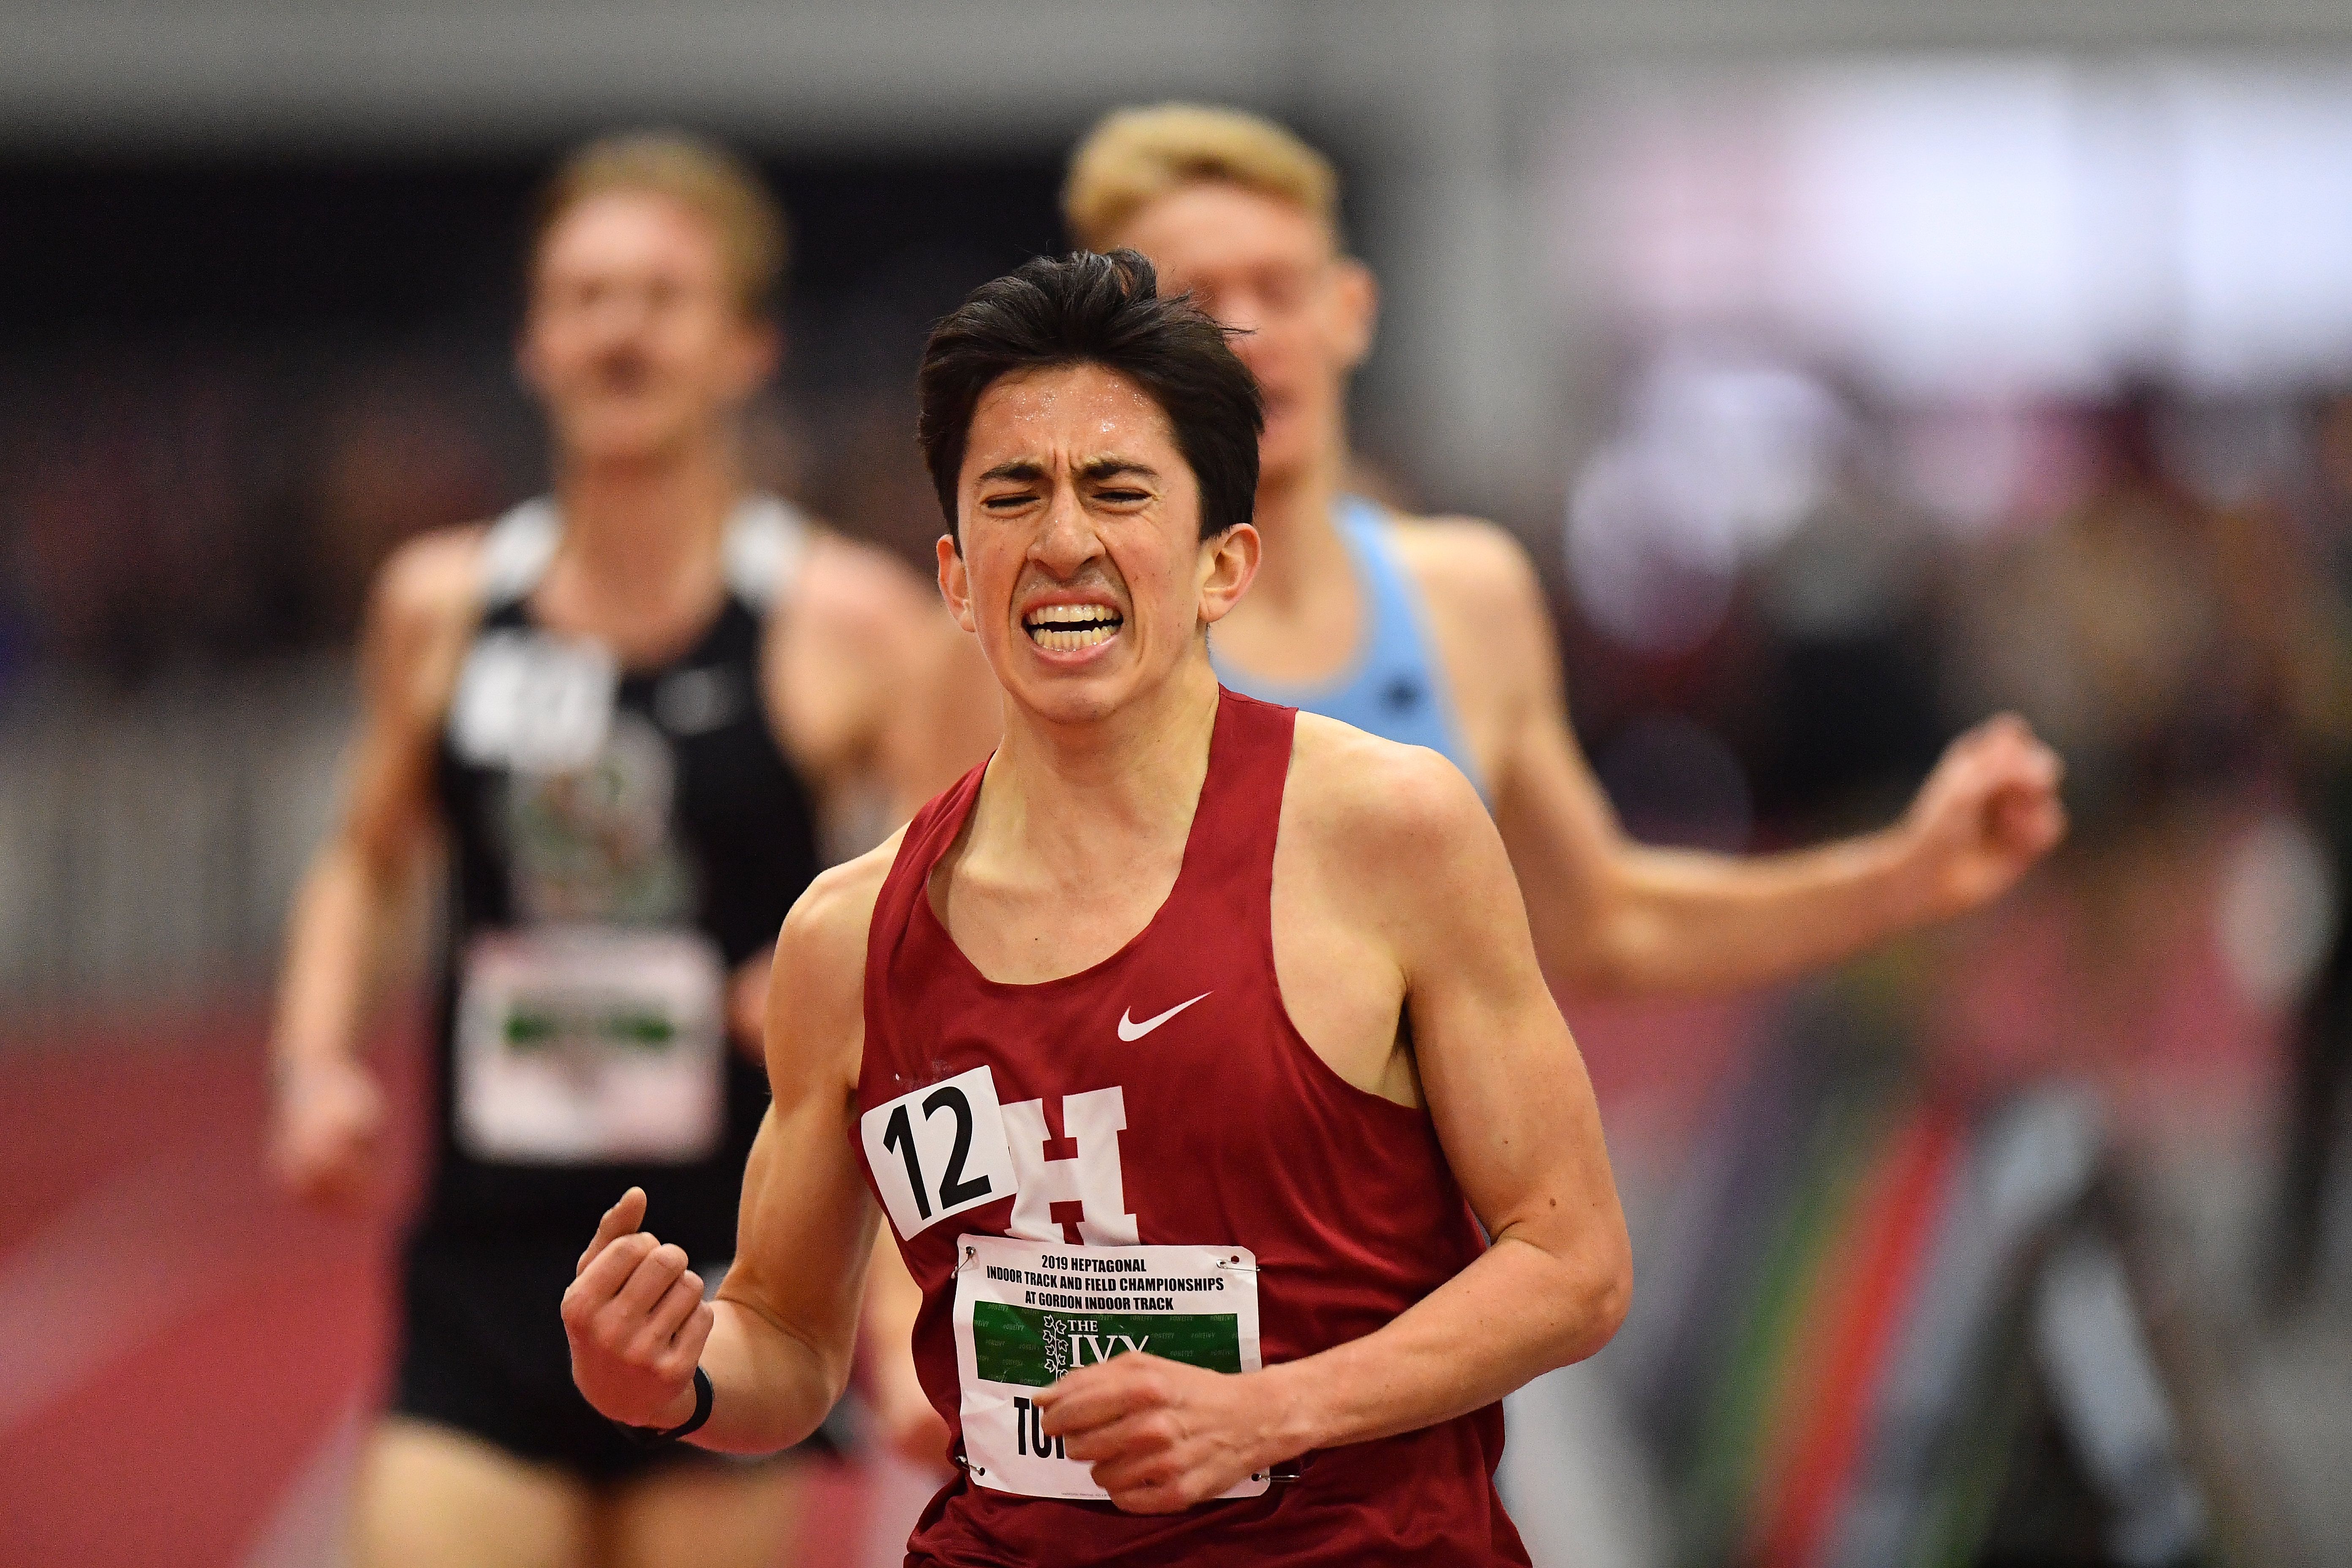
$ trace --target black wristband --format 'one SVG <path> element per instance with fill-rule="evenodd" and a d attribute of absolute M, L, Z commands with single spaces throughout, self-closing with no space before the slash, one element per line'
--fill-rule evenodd
<path fill-rule="evenodd" d="M 682 1424 L 668 1430 L 616 1423 L 622 1430 L 644 1445 L 650 1446 L 680 1440 L 700 1429 L 709 1420 L 713 1411 L 714 1388 L 706 1373 L 698 1365 L 692 1374 L 696 1398 L 693 1414 Z"/>

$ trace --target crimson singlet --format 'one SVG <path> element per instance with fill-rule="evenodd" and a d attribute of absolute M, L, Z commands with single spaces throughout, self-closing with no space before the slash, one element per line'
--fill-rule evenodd
<path fill-rule="evenodd" d="M 973 1481 L 965 1457 L 955 1323 L 959 1237 L 1027 1236 L 1030 1242 L 1246 1248 L 1254 1254 L 1264 1363 L 1296 1360 L 1375 1331 L 1467 1266 L 1485 1246 L 1427 1115 L 1349 1085 L 1315 1054 L 1291 1023 L 1277 985 L 1271 936 L 1272 868 L 1296 712 L 1222 690 L 1207 769 L 1176 884 L 1149 925 L 1116 954 L 1077 974 L 1031 985 L 988 980 L 954 943 L 927 896 L 931 869 L 957 837 L 982 788 L 984 766 L 926 805 L 911 821 L 877 904 L 869 933 L 859 1115 L 985 1067 L 1027 1198 L 986 1201 L 898 1240 L 924 1298 L 912 1342 L 922 1387 L 954 1433 L 954 1457 L 966 1467 L 929 1504 L 909 1541 L 910 1563 L 956 1565 L 1278 1561 L 1286 1563 L 1527 1563 L 1492 1482 L 1504 1436 L 1498 1405 L 1414 1432 L 1303 1456 L 1297 1479 L 1168 1516 L 1129 1516 L 1108 1503 L 1014 1495 Z M 875 1144 L 851 1134 L 878 1194 Z"/>

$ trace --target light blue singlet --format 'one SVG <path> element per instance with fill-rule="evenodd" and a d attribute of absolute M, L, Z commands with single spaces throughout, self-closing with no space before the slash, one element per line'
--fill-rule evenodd
<path fill-rule="evenodd" d="M 1212 658 L 1223 684 L 1245 695 L 1327 716 L 1391 741 L 1426 747 L 1447 757 L 1483 792 L 1483 782 L 1456 718 L 1445 676 L 1434 655 L 1419 593 L 1390 535 L 1389 525 L 1375 504 L 1360 497 L 1343 497 L 1337 507 L 1336 525 L 1349 550 L 1360 590 L 1362 615 L 1358 658 L 1351 668 L 1324 686 L 1291 686 L 1253 678 L 1215 656 L 1213 634 Z"/>

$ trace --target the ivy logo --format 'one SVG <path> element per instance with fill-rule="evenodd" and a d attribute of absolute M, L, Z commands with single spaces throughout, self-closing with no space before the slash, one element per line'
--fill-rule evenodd
<path fill-rule="evenodd" d="M 973 1305 L 972 1322 L 976 1371 L 983 1381 L 1043 1388 L 1078 1367 L 1094 1364 L 1128 1351 L 1143 1351 L 1208 1370 L 1237 1373 L 1242 1370 L 1236 1316 L 1230 1314 L 1067 1314 L 982 1300 Z"/>

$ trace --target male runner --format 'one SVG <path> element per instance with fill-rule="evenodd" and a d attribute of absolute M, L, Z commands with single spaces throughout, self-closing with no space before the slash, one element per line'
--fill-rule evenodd
<path fill-rule="evenodd" d="M 1631 1285 L 1625 1237 L 1589 1084 L 1539 970 L 1502 845 L 1474 789 L 1442 758 L 1220 689 L 1205 646 L 1256 568 L 1257 393 L 1219 330 L 1125 253 L 1034 262 L 980 289 L 933 333 L 920 378 L 922 446 L 954 531 L 940 547 L 940 587 L 1004 689 L 1002 748 L 881 849 L 822 876 L 784 923 L 770 995 L 768 1054 L 775 1100 L 752 1156 L 734 1267 L 709 1305 L 682 1248 L 645 1231 L 646 1197 L 631 1190 L 598 1226 L 562 1308 L 580 1388 L 609 1416 L 730 1451 L 772 1450 L 811 1431 L 843 1385 L 872 1228 L 885 1212 L 923 1294 L 915 1359 L 964 1467 L 922 1516 L 909 1561 L 961 1563 L 1524 1563 L 1493 1489 L 1502 1393 L 1601 1345 L 1622 1316 Z"/>
<path fill-rule="evenodd" d="M 1899 823 L 1878 833 L 1796 854 L 1739 858 L 1644 847 L 1625 837 L 1571 735 L 1542 592 L 1523 548 L 1499 527 L 1465 519 L 1401 519 L 1344 490 L 1349 454 L 1344 416 L 1347 379 L 1371 346 L 1377 290 L 1369 268 L 1339 249 L 1337 179 L 1328 162 L 1282 127 L 1237 110 L 1171 104 L 1111 114 L 1076 150 L 1064 196 L 1071 233 L 1089 249 L 1129 245 L 1153 260 L 1164 284 L 1244 333 L 1234 346 L 1259 380 L 1267 410 L 1255 519 L 1267 545 L 1255 590 L 1217 629 L 1216 664 L 1226 685 L 1443 752 L 1481 787 L 1508 847 L 1548 969 L 1582 991 L 1731 990 L 1776 981 L 1842 959 L 1899 931 L 1963 911 L 2003 892 L 2063 835 L 2058 760 L 2016 718 L 1997 718 L 1956 740 Z"/>
<path fill-rule="evenodd" d="M 1787 978 L 1996 897 L 2054 844 L 2063 830 L 2057 759 L 2016 719 L 1999 718 L 1956 741 L 1900 822 L 1882 832 L 1800 853 L 1739 858 L 1645 847 L 1627 838 L 1574 741 L 1542 591 L 1522 546 L 1496 525 L 1465 519 L 1401 519 L 1343 489 L 1349 458 L 1344 416 L 1348 378 L 1371 345 L 1377 290 L 1368 268 L 1339 249 L 1337 179 L 1328 161 L 1279 125 L 1232 110 L 1171 105 L 1111 114 L 1076 150 L 1065 194 L 1065 216 L 1077 242 L 1096 250 L 1129 245 L 1152 260 L 1163 282 L 1243 334 L 1234 347 L 1256 376 L 1267 406 L 1255 517 L 1266 548 L 1252 594 L 1217 626 L 1215 664 L 1226 686 L 1443 752 L 1480 786 L 1508 848 L 1547 971 L 1582 993 L 1734 990 Z M 877 1399 L 899 1447 L 936 1454 L 939 1436 L 900 1361 L 876 1363 Z M 877 1343 L 902 1338 L 911 1295 L 885 1261 L 872 1304 Z"/>
<path fill-rule="evenodd" d="M 579 1399 L 548 1304 L 571 1278 L 576 1239 L 626 1183 L 653 1192 L 671 1231 L 715 1264 L 731 1243 L 744 1163 L 766 1100 L 757 1054 L 771 942 L 787 908 L 819 868 L 821 819 L 868 779 L 913 803 L 971 759 L 930 764 L 925 737 L 898 727 L 957 636 L 914 574 L 746 489 L 738 454 L 739 415 L 777 356 L 770 312 L 783 258 L 782 218 L 753 174 L 719 151 L 674 136 L 628 136 L 587 146 L 548 186 L 536 226 L 519 362 L 549 415 L 555 491 L 491 524 L 420 538 L 385 565 L 363 630 L 363 709 L 341 822 L 317 857 L 294 910 L 278 1030 L 275 1160 L 288 1186 L 309 1200 L 352 1200 L 369 1185 L 384 1110 L 360 1058 L 373 969 L 432 840 L 448 845 L 451 891 L 441 963 L 440 1072 L 427 1198 L 405 1255 L 403 1362 L 358 1482 L 356 1551 L 361 1564 L 770 1564 L 788 1528 L 791 1468 L 677 1461 L 635 1447 Z"/>

